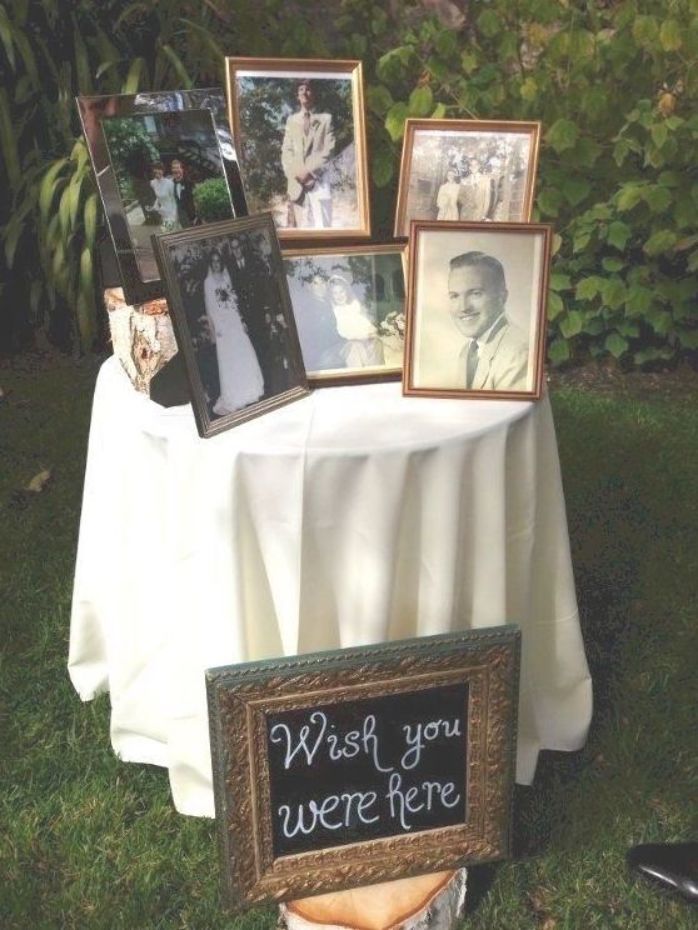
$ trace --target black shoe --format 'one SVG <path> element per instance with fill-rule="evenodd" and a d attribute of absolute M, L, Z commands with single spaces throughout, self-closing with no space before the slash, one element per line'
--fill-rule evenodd
<path fill-rule="evenodd" d="M 626 860 L 630 868 L 644 877 L 657 883 L 664 888 L 679 894 L 691 903 L 698 903 L 698 841 L 672 844 L 645 844 L 632 847 L 626 855 Z"/>

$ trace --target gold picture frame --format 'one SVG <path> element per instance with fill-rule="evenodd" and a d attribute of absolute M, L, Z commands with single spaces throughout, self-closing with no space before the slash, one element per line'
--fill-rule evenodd
<path fill-rule="evenodd" d="M 309 385 L 315 387 L 397 380 L 401 378 L 404 353 L 407 242 L 403 239 L 392 243 L 339 245 L 318 247 L 282 248 L 282 255 Z"/>
<path fill-rule="evenodd" d="M 541 130 L 540 121 L 522 121 L 427 119 L 408 118 L 405 123 L 394 231 L 395 236 L 407 236 L 411 220 L 424 220 L 482 222 L 528 222 L 531 218 Z"/>
<path fill-rule="evenodd" d="M 521 635 L 515 626 L 504 626 L 207 670 L 206 674 L 217 824 L 224 896 L 228 906 L 236 910 L 267 900 L 285 900 L 503 858 L 509 855 Z M 304 830 L 289 829 L 290 807 L 305 805 L 316 814 L 313 825 L 303 812 Z M 441 801 L 419 806 L 418 793 L 438 781 Z M 335 819 L 343 803 L 345 824 L 327 823 L 331 810 Z M 299 749 L 292 742 L 298 735 L 305 745 Z"/>
<path fill-rule="evenodd" d="M 272 211 L 280 240 L 308 240 L 370 237 L 371 231 L 362 63 L 357 60 L 293 59 L 231 57 L 225 58 L 229 117 L 251 212 Z"/>
<path fill-rule="evenodd" d="M 507 223 L 470 223 L 411 221 L 403 394 L 435 397 L 536 400 L 540 397 L 543 383 L 552 228 L 547 224 Z"/>

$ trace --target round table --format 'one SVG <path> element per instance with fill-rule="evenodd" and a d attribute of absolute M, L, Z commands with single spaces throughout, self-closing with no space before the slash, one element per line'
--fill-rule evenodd
<path fill-rule="evenodd" d="M 165 409 L 135 391 L 114 356 L 100 369 L 94 397 L 71 615 L 69 673 L 83 701 L 107 689 L 111 695 L 111 743 L 121 759 L 167 766 L 175 807 L 184 814 L 214 816 L 204 672 L 207 668 L 251 660 L 515 622 L 523 632 L 516 781 L 531 783 L 539 749 L 575 750 L 584 743 L 591 715 L 591 684 L 580 631 L 554 427 L 547 395 L 537 402 L 403 398 L 399 382 L 321 389 L 300 400 L 209 439 L 198 438 L 190 405 Z"/>

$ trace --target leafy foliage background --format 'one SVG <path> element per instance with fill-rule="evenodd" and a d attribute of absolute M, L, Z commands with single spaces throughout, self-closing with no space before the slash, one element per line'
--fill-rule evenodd
<path fill-rule="evenodd" d="M 698 0 L 475 0 L 436 4 L 409 0 L 332 0 L 328 2 L 281 0 L 152 0 L 148 3 L 113 0 L 17 0 L 0 4 L 0 235 L 2 276 L 0 342 L 14 348 L 43 335 L 84 352 L 94 347 L 100 318 L 93 255 L 101 216 L 73 106 L 73 94 L 131 92 L 223 83 L 223 55 L 362 58 L 365 67 L 374 219 L 378 236 L 390 236 L 404 121 L 407 116 L 466 118 L 541 119 L 544 133 L 534 218 L 553 223 L 557 232 L 549 304 L 551 360 L 555 365 L 591 357 L 613 357 L 628 366 L 652 366 L 696 359 L 698 351 L 698 172 L 695 155 L 698 132 Z M 435 15 L 448 6 L 451 16 Z"/>
<path fill-rule="evenodd" d="M 247 193 L 250 211 L 267 209 L 274 196 L 285 195 L 288 183 L 281 167 L 281 152 L 287 118 L 298 109 L 295 80 L 286 78 L 262 77 L 238 79 L 238 102 L 241 125 L 244 129 L 244 137 L 239 155 L 248 187 Z M 351 80 L 336 80 L 326 79 L 316 80 L 313 86 L 317 112 L 332 114 L 335 133 L 335 156 L 353 141 L 352 92 Z"/>

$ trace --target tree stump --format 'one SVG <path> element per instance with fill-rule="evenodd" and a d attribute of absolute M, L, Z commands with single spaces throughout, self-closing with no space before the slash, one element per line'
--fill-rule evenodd
<path fill-rule="evenodd" d="M 295 900 L 280 905 L 279 926 L 288 930 L 378 930 L 451 930 L 462 917 L 465 906 L 467 869 L 463 868 L 456 871 L 448 871 L 419 876 Z"/>
<path fill-rule="evenodd" d="M 104 291 L 105 304 L 107 309 L 113 350 L 136 390 L 149 395 L 151 379 L 178 352 L 166 299 L 160 299 L 137 305 L 126 304 L 122 288 L 109 288 Z"/>

